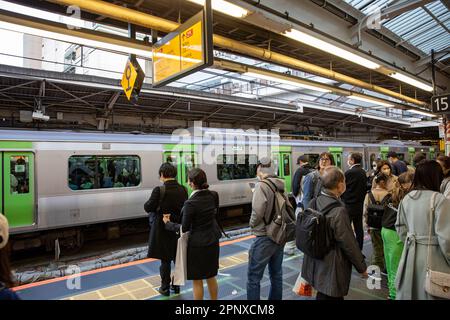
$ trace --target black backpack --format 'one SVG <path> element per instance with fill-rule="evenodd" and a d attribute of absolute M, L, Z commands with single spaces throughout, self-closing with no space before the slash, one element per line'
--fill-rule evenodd
<path fill-rule="evenodd" d="M 333 209 L 342 205 L 337 202 L 335 202 L 326 207 L 322 210 L 318 211 L 316 202 L 318 198 L 314 198 L 311 202 L 310 206 L 304 212 L 300 212 L 297 217 L 296 230 L 296 247 L 305 254 L 315 259 L 321 259 L 332 249 L 332 237 L 326 222 L 326 215 Z"/>
<path fill-rule="evenodd" d="M 375 200 L 373 193 L 370 192 L 368 193 L 370 201 L 367 208 L 367 225 L 372 228 L 381 229 L 382 225 L 383 217 L 386 211 L 388 204 L 391 199 L 391 195 L 387 194 L 382 200 L 381 202 Z"/>

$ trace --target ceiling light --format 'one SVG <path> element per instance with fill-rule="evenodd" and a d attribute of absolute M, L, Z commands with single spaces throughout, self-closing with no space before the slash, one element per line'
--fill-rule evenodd
<path fill-rule="evenodd" d="M 211 5 L 213 10 L 215 10 L 234 17 L 238 18 L 242 18 L 248 15 L 249 11 L 241 7 L 226 1 L 222 0 L 211 0 L 212 4 Z M 203 6 L 205 5 L 205 0 L 187 0 Z"/>
<path fill-rule="evenodd" d="M 376 69 L 380 68 L 380 65 L 358 55 L 315 37 L 303 32 L 299 31 L 295 29 L 291 29 L 283 34 L 290 38 L 295 40 L 306 44 L 316 48 L 335 55 L 339 57 L 358 64 L 371 69 Z"/>
<path fill-rule="evenodd" d="M 95 48 L 108 50 L 132 54 L 148 58 L 152 58 L 152 53 L 150 46 L 148 51 L 143 49 L 136 48 L 130 47 L 134 44 L 130 43 L 130 46 L 124 46 L 116 44 L 84 38 L 76 36 L 70 35 L 34 28 L 11 23 L 0 21 L 0 29 L 4 29 L 12 31 L 36 36 L 46 38 L 52 39 L 64 42 L 73 43 Z"/>
<path fill-rule="evenodd" d="M 290 85 L 296 87 L 313 90 L 313 91 L 317 91 L 327 93 L 333 92 L 330 90 L 326 89 L 312 85 L 308 84 L 305 84 L 299 81 L 285 79 L 283 78 L 254 72 L 247 72 L 242 75 L 246 76 L 276 82 Z"/>
<path fill-rule="evenodd" d="M 412 77 L 406 75 L 401 73 L 395 72 L 391 74 L 390 73 L 390 77 L 394 78 L 398 80 L 406 83 L 426 91 L 431 92 L 433 91 L 433 87 L 428 84 L 425 83 L 412 78 Z"/>
<path fill-rule="evenodd" d="M 432 117 L 436 117 L 436 115 L 429 112 L 419 110 L 415 109 L 409 109 L 406 111 L 413 113 L 426 116 Z"/>
<path fill-rule="evenodd" d="M 394 105 L 392 104 L 387 103 L 379 101 L 379 100 L 372 99 L 367 97 L 358 96 L 354 95 L 351 95 L 346 98 L 351 99 L 352 99 L 366 102 L 384 106 L 385 107 L 394 107 Z"/>

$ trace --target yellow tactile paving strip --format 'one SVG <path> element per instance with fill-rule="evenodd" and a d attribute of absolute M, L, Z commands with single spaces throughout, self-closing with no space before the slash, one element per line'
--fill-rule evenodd
<path fill-rule="evenodd" d="M 148 277 L 119 284 L 104 288 L 65 298 L 64 300 L 145 300 L 153 297 L 159 295 L 157 289 L 160 284 L 160 277 L 158 275 Z M 248 262 L 248 252 L 242 252 L 237 254 L 219 259 L 219 270 L 223 270 L 229 268 Z"/>

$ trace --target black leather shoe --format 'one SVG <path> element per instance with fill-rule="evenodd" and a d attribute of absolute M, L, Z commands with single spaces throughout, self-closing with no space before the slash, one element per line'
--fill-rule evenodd
<path fill-rule="evenodd" d="M 160 287 L 158 290 L 159 293 L 164 296 L 170 296 L 170 290 L 168 289 L 164 290 Z"/>
<path fill-rule="evenodd" d="M 171 289 L 175 294 L 179 294 L 180 292 L 180 286 L 177 286 L 173 285 L 172 284 Z"/>

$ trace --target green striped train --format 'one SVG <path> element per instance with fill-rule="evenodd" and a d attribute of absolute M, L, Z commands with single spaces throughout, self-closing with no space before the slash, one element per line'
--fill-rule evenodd
<path fill-rule="evenodd" d="M 147 215 L 142 208 L 153 188 L 159 184 L 158 169 L 162 162 L 170 161 L 178 168 L 178 181 L 187 187 L 187 173 L 191 167 L 201 167 L 207 174 L 210 188 L 217 191 L 220 197 L 221 213 L 228 216 L 241 215 L 248 210 L 252 198 L 251 183 L 257 181 L 255 177 L 257 156 L 253 151 L 251 139 L 244 139 L 230 147 L 216 146 L 213 161 L 199 161 L 205 148 L 214 144 L 214 140 L 195 138 L 189 143 L 169 135 L 147 135 L 4 130 L 0 130 L 1 169 L 0 174 L 0 210 L 9 220 L 14 250 L 44 246 L 49 250 L 53 250 L 56 238 L 64 247 L 73 248 L 80 247 L 85 239 L 101 235 L 111 238 L 126 232 L 126 225 L 133 221 L 142 224 Z M 408 145 L 394 141 L 378 144 L 349 143 L 295 140 L 280 140 L 278 144 L 270 149 L 279 176 L 285 180 L 287 191 L 291 191 L 291 179 L 296 168 L 295 161 L 300 154 L 309 154 L 312 163 L 317 162 L 320 152 L 331 151 L 337 165 L 343 169 L 347 169 L 347 155 L 351 152 L 361 152 L 364 157 L 364 166 L 367 170 L 375 159 L 384 158 L 389 150 L 396 151 L 402 159 L 411 161 L 414 154 L 419 151 L 426 153 L 428 158 L 434 158 L 434 148 L 417 145 Z"/>

